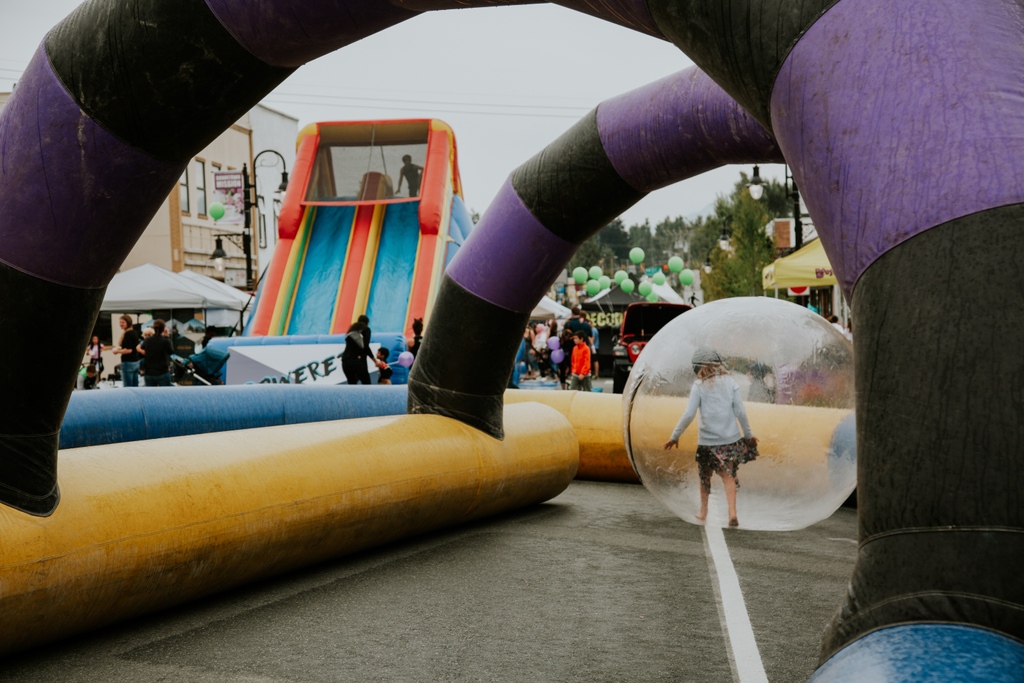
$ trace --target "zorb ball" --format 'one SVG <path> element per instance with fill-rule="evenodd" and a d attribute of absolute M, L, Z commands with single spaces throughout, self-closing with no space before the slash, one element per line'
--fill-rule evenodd
<path fill-rule="evenodd" d="M 664 449 L 687 406 L 703 357 L 719 358 L 715 376 L 700 380 L 734 386 L 758 443 L 754 460 L 731 456 L 720 467 L 728 474 L 733 462 L 738 462 L 736 503 L 739 528 L 765 530 L 796 530 L 830 517 L 857 486 L 853 421 L 854 393 L 853 351 L 851 343 L 824 318 L 796 304 L 767 297 L 721 299 L 695 308 L 673 319 L 652 338 L 635 363 L 624 391 L 624 441 L 633 466 L 647 489 L 674 513 L 686 521 L 726 527 L 729 521 L 725 491 L 716 461 L 705 460 L 711 478 L 707 521 L 698 520 L 701 501 L 701 473 L 696 458 L 703 407 L 679 439 L 678 448 Z M 717 415 L 729 425 L 729 416 L 720 406 Z M 707 405 L 709 426 L 715 414 L 714 405 Z"/>

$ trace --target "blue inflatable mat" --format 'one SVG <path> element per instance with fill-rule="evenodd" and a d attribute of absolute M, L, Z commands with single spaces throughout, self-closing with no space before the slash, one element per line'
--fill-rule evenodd
<path fill-rule="evenodd" d="M 268 426 L 398 414 L 406 413 L 407 386 L 354 385 L 314 386 L 290 385 L 242 385 L 238 386 L 128 388 L 73 392 L 60 433 L 60 449 Z"/>

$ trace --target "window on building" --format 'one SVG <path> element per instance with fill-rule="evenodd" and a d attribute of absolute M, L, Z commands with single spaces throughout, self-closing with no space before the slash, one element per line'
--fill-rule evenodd
<path fill-rule="evenodd" d="M 188 170 L 186 168 L 181 177 L 179 183 L 179 192 L 181 211 L 183 213 L 190 213 L 188 182 Z"/>
<path fill-rule="evenodd" d="M 196 209 L 198 214 L 202 215 L 206 215 L 207 211 L 205 179 L 205 162 L 197 159 L 195 162 L 196 188 Z"/>

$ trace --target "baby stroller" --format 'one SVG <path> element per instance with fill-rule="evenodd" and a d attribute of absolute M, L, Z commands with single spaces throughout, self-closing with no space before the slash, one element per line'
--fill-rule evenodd
<path fill-rule="evenodd" d="M 209 347 L 202 351 L 185 358 L 176 355 L 172 356 L 174 382 L 180 386 L 203 385 L 208 386 L 225 384 L 219 375 L 230 356 L 228 351 Z"/>

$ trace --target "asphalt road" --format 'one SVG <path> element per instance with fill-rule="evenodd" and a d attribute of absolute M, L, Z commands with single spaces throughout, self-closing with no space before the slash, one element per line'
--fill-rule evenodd
<path fill-rule="evenodd" d="M 726 612 L 736 615 L 722 591 L 718 568 L 711 558 L 708 533 L 673 516 L 639 485 L 576 482 L 550 503 L 335 561 L 1 660 L 0 681 L 130 683 L 164 681 L 236 683 L 497 681 L 502 682 L 689 681 L 714 683 L 752 680 L 738 675 Z M 778 683 L 805 681 L 815 668 L 820 634 L 843 594 L 855 560 L 855 511 L 842 508 L 829 519 L 801 532 L 724 531 L 724 537 L 756 645 L 741 656 L 759 658 L 768 681 Z"/>

